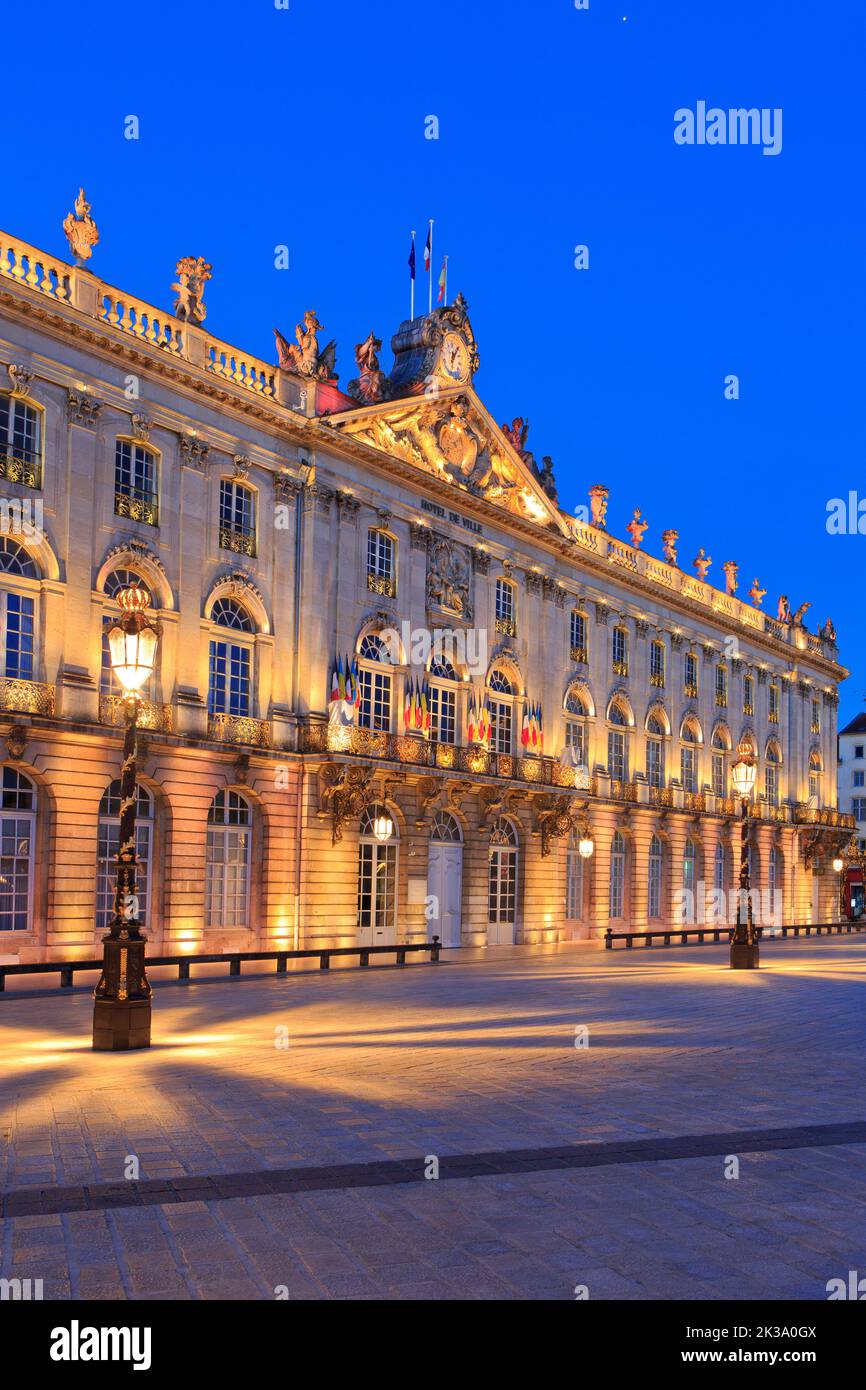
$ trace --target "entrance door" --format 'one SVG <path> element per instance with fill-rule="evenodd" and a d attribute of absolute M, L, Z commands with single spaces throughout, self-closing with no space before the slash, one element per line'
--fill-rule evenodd
<path fill-rule="evenodd" d="M 358 877 L 358 941 L 361 946 L 387 946 L 396 942 L 396 900 L 398 855 L 397 826 L 384 807 L 374 806 L 363 813 L 360 827 Z M 384 840 L 378 837 L 375 829 L 383 823 L 388 827 L 388 838 Z"/>
<path fill-rule="evenodd" d="M 437 934 L 444 947 L 458 947 L 461 943 L 462 846 L 432 841 L 429 846 L 428 896 L 438 908 L 438 915 L 432 914 L 429 921 L 429 935 Z"/>

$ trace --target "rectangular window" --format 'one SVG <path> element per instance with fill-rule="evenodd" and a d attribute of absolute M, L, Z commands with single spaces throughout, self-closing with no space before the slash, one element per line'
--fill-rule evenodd
<path fill-rule="evenodd" d="M 615 850 L 611 855 L 610 874 L 609 906 L 610 918 L 619 919 L 624 916 L 624 882 L 625 872 L 624 853 Z"/>
<path fill-rule="evenodd" d="M 617 730 L 609 730 L 608 737 L 608 773 L 612 780 L 623 782 L 627 780 L 627 769 L 625 735 Z"/>
<path fill-rule="evenodd" d="M 224 714 L 240 717 L 249 716 L 251 704 L 251 653 L 249 648 L 221 640 L 212 640 L 210 644 L 210 656 L 208 710 L 211 715 Z"/>
<path fill-rule="evenodd" d="M 578 764 L 585 765 L 586 761 L 586 730 L 584 725 L 576 721 L 566 719 L 565 728 L 565 746 L 574 750 Z"/>
<path fill-rule="evenodd" d="M 391 726 L 391 697 L 392 689 L 390 672 L 362 668 L 359 672 L 359 682 L 361 699 L 358 714 L 358 727 L 372 730 L 390 732 Z"/>
<path fill-rule="evenodd" d="M 510 581 L 499 578 L 496 582 L 495 593 L 495 627 L 497 632 L 510 636 L 516 636 L 515 606 L 514 599 L 514 587 Z"/>
<path fill-rule="evenodd" d="M 779 688 L 775 683 L 771 683 L 768 688 L 768 714 L 769 722 L 776 724 L 779 722 L 779 716 L 780 694 Z"/>
<path fill-rule="evenodd" d="M 141 445 L 128 440 L 118 439 L 116 443 L 115 464 L 115 514 L 154 526 L 158 525 L 157 461 L 154 453 Z"/>
<path fill-rule="evenodd" d="M 0 629 L 2 644 L 0 648 L 0 675 L 10 679 L 32 680 L 34 673 L 34 650 L 35 620 L 34 599 L 11 592 L 0 592 Z"/>
<path fill-rule="evenodd" d="M 660 739 L 648 739 L 646 745 L 646 774 L 648 786 L 659 788 L 663 786 L 663 746 Z"/>
<path fill-rule="evenodd" d="M 570 636 L 571 661 L 581 663 L 586 663 L 588 659 L 587 642 L 587 623 L 585 614 L 576 610 L 571 613 Z"/>
<path fill-rule="evenodd" d="M 256 553 L 255 536 L 254 496 L 251 490 L 242 484 L 223 478 L 220 483 L 219 526 L 219 547 L 253 557 Z"/>
<path fill-rule="evenodd" d="M 490 747 L 495 752 L 503 754 L 511 754 L 513 750 L 513 712 L 511 704 L 496 700 L 490 700 L 491 720 L 491 734 Z"/>
<path fill-rule="evenodd" d="M 863 771 L 855 771 L 853 775 L 853 785 L 856 787 L 864 787 L 864 778 L 866 778 L 866 773 Z"/>
<path fill-rule="evenodd" d="M 0 394 L 0 478 L 35 489 L 42 486 L 40 413 L 24 401 L 8 394 Z"/>
<path fill-rule="evenodd" d="M 566 909 L 566 918 L 574 920 L 581 920 L 583 915 L 583 897 L 584 861 L 575 846 L 570 845 L 567 852 Z"/>
<path fill-rule="evenodd" d="M 866 820 L 866 798 L 854 798 L 852 802 L 852 810 L 855 820 L 859 822 Z"/>
<path fill-rule="evenodd" d="M 687 792 L 693 793 L 697 792 L 696 756 L 694 747 L 686 746 L 681 749 L 681 781 L 683 789 Z"/>
<path fill-rule="evenodd" d="M 821 730 L 820 709 L 820 701 L 812 699 L 811 704 L 811 734 L 820 734 Z"/>
<path fill-rule="evenodd" d="M 612 668 L 615 675 L 628 676 L 628 653 L 627 634 L 625 628 L 615 627 L 612 633 Z"/>
<path fill-rule="evenodd" d="M 743 699 L 743 715 L 752 716 L 754 712 L 754 678 L 749 675 L 744 676 Z"/>
<path fill-rule="evenodd" d="M 368 531 L 367 566 L 367 574 L 368 590 L 391 598 L 396 595 L 395 554 L 394 540 L 388 533 L 371 527 Z"/>
<path fill-rule="evenodd" d="M 765 793 L 767 801 L 774 806 L 778 806 L 778 773 L 777 768 L 771 764 L 766 766 L 765 771 Z"/>
<path fill-rule="evenodd" d="M 684 695 L 688 698 L 698 698 L 698 659 L 695 653 L 690 652 L 685 654 L 684 667 Z"/>
<path fill-rule="evenodd" d="M 650 684 L 655 687 L 663 688 L 665 684 L 665 647 L 663 642 L 655 640 L 651 643 L 650 654 Z"/>
<path fill-rule="evenodd" d="M 31 926 L 31 911 L 34 819 L 32 815 L 19 817 L 10 814 L 0 816 L 0 931 L 29 930 Z"/>
<path fill-rule="evenodd" d="M 725 779 L 725 764 L 724 755 L 720 753 L 713 753 L 712 758 L 712 788 L 715 795 L 721 797 L 726 796 Z"/>
<path fill-rule="evenodd" d="M 451 744 L 456 743 L 456 691 L 434 685 L 430 687 L 431 710 L 431 737 L 440 742 Z"/>
<path fill-rule="evenodd" d="M 722 665 L 718 665 L 715 670 L 715 704 L 717 707 L 726 708 L 728 703 L 728 675 L 727 668 Z"/>

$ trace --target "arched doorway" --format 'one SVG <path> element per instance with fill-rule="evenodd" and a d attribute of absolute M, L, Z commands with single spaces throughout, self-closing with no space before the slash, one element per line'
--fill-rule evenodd
<path fill-rule="evenodd" d="M 501 816 L 494 826 L 490 836 L 488 886 L 488 945 L 513 944 L 515 932 L 517 903 L 518 845 L 516 830 L 510 821 Z"/>
<path fill-rule="evenodd" d="M 428 929 L 430 936 L 437 934 L 443 947 L 458 947 L 461 943 L 462 867 L 463 849 L 461 829 L 456 819 L 450 812 L 438 811 L 434 819 L 429 846 L 427 895 L 431 910 L 428 914 Z"/>

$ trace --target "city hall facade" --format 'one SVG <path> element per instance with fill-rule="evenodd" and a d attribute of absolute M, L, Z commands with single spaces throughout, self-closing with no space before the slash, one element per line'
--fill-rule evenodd
<path fill-rule="evenodd" d="M 157 662 L 140 707 L 139 894 L 150 949 L 164 953 L 411 942 L 437 934 L 446 946 L 553 942 L 717 917 L 738 879 L 740 822 L 729 767 L 744 743 L 759 763 L 750 834 L 751 877 L 767 912 L 788 923 L 837 920 L 838 888 L 831 861 L 852 831 L 835 807 L 837 686 L 844 677 L 831 624 L 814 633 L 785 602 L 765 613 L 759 587 L 743 602 L 732 563 L 721 588 L 708 581 L 706 561 L 677 556 L 674 516 L 658 549 L 637 512 L 628 543 L 607 531 L 607 488 L 593 485 L 585 514 L 559 506 L 550 460 L 535 462 L 522 420 L 499 426 L 474 388 L 479 354 L 463 299 L 399 326 L 387 374 L 373 333 L 355 349 L 358 378 L 341 386 L 312 311 L 289 341 L 277 334 L 277 367 L 218 339 L 204 324 L 205 263 L 179 262 L 174 313 L 100 281 L 85 250 L 73 265 L 0 232 L 0 774 L 1 780 L 0 955 L 25 961 L 92 956 L 112 913 L 123 714 L 104 636 L 125 585 L 145 586 L 160 631 Z M 87 232 L 84 195 L 69 240 Z"/>

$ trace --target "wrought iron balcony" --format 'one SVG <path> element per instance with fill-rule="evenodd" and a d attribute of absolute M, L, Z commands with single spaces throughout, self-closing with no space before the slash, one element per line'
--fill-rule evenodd
<path fill-rule="evenodd" d="M 512 638 L 516 638 L 516 623 L 514 619 L 502 616 L 495 618 L 495 631 L 501 634 Z"/>
<path fill-rule="evenodd" d="M 578 664 L 587 664 L 588 660 L 587 650 L 586 646 L 575 646 L 573 645 L 570 650 L 571 662 Z"/>
<path fill-rule="evenodd" d="M 665 688 L 665 676 L 663 671 L 653 671 L 650 676 L 650 685 L 657 688 Z"/>
<path fill-rule="evenodd" d="M 0 479 L 26 486 L 33 489 L 40 489 L 42 484 L 42 460 L 40 451 L 17 445 L 0 454 Z"/>
<path fill-rule="evenodd" d="M 853 832 L 856 828 L 856 821 L 852 814 L 842 812 L 834 808 L 822 808 L 812 807 L 807 803 L 798 803 L 794 808 L 794 822 L 801 824 L 814 824 L 834 828 L 849 829 Z"/>
<path fill-rule="evenodd" d="M 138 727 L 142 729 L 171 733 L 173 728 L 173 710 L 171 705 L 142 699 L 138 708 Z M 123 697 L 117 695 L 101 695 L 99 701 L 99 721 L 104 724 L 114 726 L 123 726 L 126 721 Z"/>
<path fill-rule="evenodd" d="M 233 528 L 221 526 L 219 530 L 219 544 L 220 548 L 250 557 L 254 557 L 256 553 L 255 534 L 251 532 L 247 532 Z"/>
<path fill-rule="evenodd" d="M 44 715 L 51 717 L 55 712 L 55 686 L 16 678 L 2 677 L 0 681 L 0 710 Z"/>
<path fill-rule="evenodd" d="M 119 490 L 115 490 L 115 514 L 135 521 L 139 521 L 154 526 L 158 526 L 158 505 L 155 497 L 141 493 L 129 493 Z"/>
<path fill-rule="evenodd" d="M 612 669 L 614 674 L 623 677 L 628 677 L 629 671 L 628 659 L 615 658 L 612 662 Z"/>
<path fill-rule="evenodd" d="M 368 571 L 367 578 L 367 587 L 369 591 L 382 596 L 392 598 L 396 596 L 396 581 L 392 576 L 380 575 Z"/>
<path fill-rule="evenodd" d="M 214 741 L 258 747 L 271 747 L 271 728 L 270 721 L 257 719 L 250 717 L 225 714 L 211 714 L 208 719 L 208 738 Z"/>

